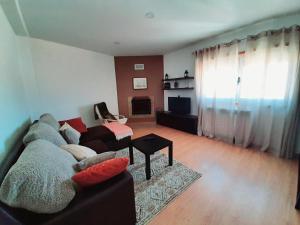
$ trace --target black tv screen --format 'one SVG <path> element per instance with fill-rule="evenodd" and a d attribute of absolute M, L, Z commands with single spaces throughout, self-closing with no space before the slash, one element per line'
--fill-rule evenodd
<path fill-rule="evenodd" d="M 179 114 L 190 114 L 191 110 L 191 99 L 186 97 L 168 97 L 168 110 L 174 113 Z"/>

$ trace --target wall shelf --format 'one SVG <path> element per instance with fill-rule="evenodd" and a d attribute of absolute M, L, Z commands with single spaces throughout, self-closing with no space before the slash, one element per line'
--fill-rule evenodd
<path fill-rule="evenodd" d="M 163 79 L 161 80 L 165 82 L 170 81 L 185 80 L 191 80 L 195 78 L 193 77 L 176 77 L 178 78 L 173 78 Z"/>
<path fill-rule="evenodd" d="M 165 89 L 165 88 L 162 90 L 192 90 L 195 88 L 193 87 L 180 87 L 182 88 L 179 87 L 177 88 L 173 88 Z"/>

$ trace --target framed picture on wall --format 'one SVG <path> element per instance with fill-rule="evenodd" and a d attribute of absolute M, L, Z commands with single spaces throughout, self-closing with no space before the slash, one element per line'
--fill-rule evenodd
<path fill-rule="evenodd" d="M 134 64 L 134 70 L 144 70 L 144 64 Z"/>
<path fill-rule="evenodd" d="M 133 78 L 133 89 L 136 90 L 147 89 L 147 78 Z"/>

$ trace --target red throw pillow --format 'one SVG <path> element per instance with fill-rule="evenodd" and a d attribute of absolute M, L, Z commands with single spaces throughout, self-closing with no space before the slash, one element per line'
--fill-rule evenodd
<path fill-rule="evenodd" d="M 86 125 L 83 122 L 81 118 L 82 117 L 77 117 L 79 118 L 68 119 L 70 120 L 59 121 L 60 125 L 62 126 L 65 122 L 69 124 L 72 127 L 78 131 L 78 132 L 83 133 L 87 131 Z"/>
<path fill-rule="evenodd" d="M 128 158 L 114 158 L 95 165 L 88 168 L 76 174 L 72 177 L 72 180 L 82 187 L 85 187 L 100 183 L 105 181 L 121 173 L 126 170 L 129 161 Z"/>

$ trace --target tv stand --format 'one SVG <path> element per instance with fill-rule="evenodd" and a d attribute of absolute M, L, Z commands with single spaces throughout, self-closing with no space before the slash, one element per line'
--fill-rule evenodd
<path fill-rule="evenodd" d="M 193 115 L 185 115 L 177 114 L 167 111 L 157 111 L 156 114 L 156 120 L 157 124 L 163 125 L 169 127 L 187 132 L 194 134 L 197 134 L 198 118 L 197 116 Z"/>

